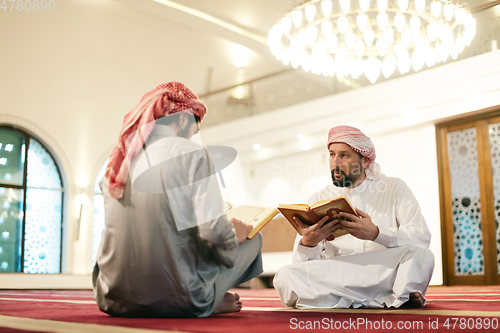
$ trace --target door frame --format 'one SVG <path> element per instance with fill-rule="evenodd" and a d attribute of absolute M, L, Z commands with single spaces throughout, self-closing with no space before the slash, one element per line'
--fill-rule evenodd
<path fill-rule="evenodd" d="M 445 120 L 436 124 L 436 133 L 440 204 L 442 249 L 443 259 L 443 285 L 493 285 L 500 284 L 500 276 L 498 270 L 498 259 L 496 243 L 496 226 L 494 204 L 494 194 L 492 178 L 492 171 L 488 125 L 492 123 L 500 122 L 500 105 L 497 106 Z M 455 276 L 455 262 L 454 251 L 452 202 L 451 193 L 451 185 L 448 156 L 447 133 L 468 128 L 476 128 L 476 134 L 478 157 L 478 171 L 480 190 L 481 214 L 481 227 L 483 239 L 484 275 L 466 276 Z"/>

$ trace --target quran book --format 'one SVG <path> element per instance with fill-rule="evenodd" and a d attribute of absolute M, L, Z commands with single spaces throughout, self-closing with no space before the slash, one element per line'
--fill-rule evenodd
<path fill-rule="evenodd" d="M 341 196 L 336 198 L 323 200 L 316 203 L 310 206 L 306 204 L 280 204 L 278 209 L 299 234 L 302 235 L 300 227 L 293 218 L 294 216 L 298 216 L 303 222 L 309 225 L 315 224 L 325 216 L 329 216 L 329 220 L 340 219 L 339 212 L 344 212 L 359 216 L 354 208 L 345 196 Z M 348 234 L 347 230 L 339 229 L 332 234 L 336 238 Z"/>
<path fill-rule="evenodd" d="M 252 239 L 260 230 L 278 214 L 278 210 L 275 208 L 263 207 L 249 206 L 241 205 L 243 206 L 233 207 L 231 204 L 227 203 L 229 207 L 226 211 L 226 215 L 229 220 L 234 217 L 246 223 L 251 224 L 253 228 L 248 237 L 248 239 Z"/>

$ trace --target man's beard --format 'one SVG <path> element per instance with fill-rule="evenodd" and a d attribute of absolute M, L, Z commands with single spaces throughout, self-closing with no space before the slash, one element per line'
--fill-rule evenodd
<path fill-rule="evenodd" d="M 352 175 L 347 176 L 345 172 L 340 169 L 336 168 L 331 171 L 331 175 L 333 182 L 333 184 L 337 187 L 349 187 L 353 185 L 358 179 L 361 175 L 362 174 L 356 175 Z M 342 174 L 342 178 L 339 180 L 335 179 L 335 175 L 334 174 L 339 172 Z"/>

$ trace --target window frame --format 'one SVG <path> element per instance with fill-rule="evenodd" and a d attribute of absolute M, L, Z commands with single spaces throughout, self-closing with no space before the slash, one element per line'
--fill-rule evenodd
<path fill-rule="evenodd" d="M 32 138 L 39 142 L 52 159 L 56 168 L 61 185 L 61 210 L 60 233 L 60 245 L 59 272 L 54 274 L 62 274 L 64 254 L 63 255 L 65 236 L 64 238 L 65 197 L 65 190 L 64 181 L 58 161 L 45 143 L 40 139 L 34 136 L 27 131 L 19 127 L 6 124 L 0 124 L 0 130 L 5 129 L 17 132 L 24 136 L 25 142 L 24 161 L 25 159 L 23 174 L 23 186 L 17 185 L 5 184 L 0 181 L 0 187 L 18 189 L 23 191 L 23 207 L 22 230 L 20 268 L 20 272 L 13 272 L 13 274 L 24 274 L 25 243 L 26 225 L 26 211 L 27 207 L 26 203 L 27 197 L 27 188 L 28 162 L 29 164 L 28 155 L 29 148 Z M 47 274 L 45 273 L 28 273 L 31 274 Z"/>

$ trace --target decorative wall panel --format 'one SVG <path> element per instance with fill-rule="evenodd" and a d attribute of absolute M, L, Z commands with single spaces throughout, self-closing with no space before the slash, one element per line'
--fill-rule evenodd
<path fill-rule="evenodd" d="M 491 156 L 493 179 L 494 197 L 495 211 L 496 233 L 497 262 L 498 268 L 498 272 L 500 272 L 500 123 L 489 124 L 489 130 L 490 144 Z"/>
<path fill-rule="evenodd" d="M 24 273 L 60 273 L 61 244 L 61 212 L 62 196 L 60 190 L 42 189 L 38 189 L 28 188 L 27 193 L 26 221 L 25 236 Z"/>
<path fill-rule="evenodd" d="M 458 131 L 449 132 L 447 136 L 452 198 L 454 235 L 455 275 L 459 276 L 470 275 L 484 275 L 484 263 L 483 248 L 481 224 L 480 203 L 476 133 L 476 129 L 472 128 Z"/>
<path fill-rule="evenodd" d="M 23 190 L 1 187 L 0 188 L 0 272 L 19 272 L 21 267 L 21 253 L 22 231 L 23 209 Z"/>
<path fill-rule="evenodd" d="M 51 156 L 39 142 L 32 138 L 31 137 L 28 153 L 28 173 L 27 178 L 28 182 L 26 186 L 34 188 L 55 189 L 60 190 L 62 186 L 60 176 L 55 163 Z"/>

